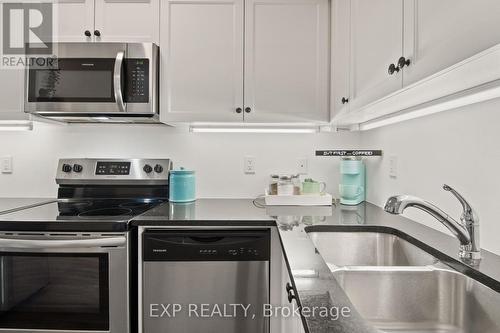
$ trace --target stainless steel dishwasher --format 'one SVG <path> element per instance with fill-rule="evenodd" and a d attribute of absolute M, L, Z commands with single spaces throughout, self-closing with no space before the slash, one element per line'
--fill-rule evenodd
<path fill-rule="evenodd" d="M 193 333 L 203 332 L 210 333 L 269 333 L 269 318 L 263 317 L 263 305 L 269 303 L 270 241 L 270 230 L 159 230 L 149 229 L 143 233 L 143 284 L 142 289 L 143 333 L 168 333 L 172 332 Z"/>

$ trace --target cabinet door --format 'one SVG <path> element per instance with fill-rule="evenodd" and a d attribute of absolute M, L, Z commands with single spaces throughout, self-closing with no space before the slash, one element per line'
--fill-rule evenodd
<path fill-rule="evenodd" d="M 12 120 L 21 119 L 24 115 L 24 69 L 10 69 L 0 68 L 0 120 Z"/>
<path fill-rule="evenodd" d="M 478 0 L 474 1 L 466 0 L 405 0 L 405 57 L 410 58 L 413 63 L 403 71 L 405 85 L 413 83 L 448 67 L 488 48 L 500 43 L 500 0 Z"/>
<path fill-rule="evenodd" d="M 288 300 L 287 286 L 292 284 L 284 255 L 283 254 L 282 261 L 282 266 L 281 279 L 282 277 L 281 290 L 282 294 L 281 301 L 281 306 L 291 308 L 289 309 L 293 310 L 292 305 Z M 287 317 L 282 315 L 281 320 L 281 328 L 280 333 L 297 333 L 297 318 L 290 316 Z"/>
<path fill-rule="evenodd" d="M 96 37 L 96 41 L 129 42 L 150 42 L 159 43 L 159 0 L 95 0 L 95 29 L 100 32 L 100 37 Z"/>
<path fill-rule="evenodd" d="M 351 0 L 351 89 L 350 108 L 354 110 L 402 88 L 402 73 L 388 74 L 389 65 L 396 62 L 401 57 L 403 50 L 403 0 Z"/>
<path fill-rule="evenodd" d="M 185 121 L 190 122 L 201 121 L 240 122 L 244 119 L 241 110 L 243 106 L 243 0 L 163 0 L 161 7 L 160 27 L 161 31 L 161 92 L 160 117 L 163 122 Z"/>
<path fill-rule="evenodd" d="M 348 101 L 350 96 L 349 86 L 350 64 L 350 0 L 334 0 L 332 8 L 332 30 L 333 41 L 332 64 L 333 62 L 331 79 L 332 85 L 332 97 L 331 99 L 332 117 L 341 111 L 347 111 L 349 105 Z"/>
<path fill-rule="evenodd" d="M 284 258 L 283 257 L 282 268 L 282 294 L 281 307 L 287 307 L 290 309 L 290 313 L 293 313 L 294 308 L 298 307 L 296 300 L 289 301 L 288 299 L 287 286 L 292 286 L 291 277 L 290 279 L 289 271 Z M 303 325 L 302 320 L 300 316 L 291 315 L 289 316 L 281 316 L 281 333 L 304 333 L 305 331 Z M 293 289 L 292 293 L 295 295 L 295 291 Z"/>
<path fill-rule="evenodd" d="M 94 21 L 94 0 L 54 0 L 55 24 L 54 40 L 61 42 L 78 42 L 93 41 Z M 91 32 L 91 36 L 86 36 L 85 31 Z"/>
<path fill-rule="evenodd" d="M 328 0 L 245 0 L 245 107 L 250 109 L 245 114 L 245 121 L 256 122 L 290 122 L 329 121 L 329 4 Z"/>

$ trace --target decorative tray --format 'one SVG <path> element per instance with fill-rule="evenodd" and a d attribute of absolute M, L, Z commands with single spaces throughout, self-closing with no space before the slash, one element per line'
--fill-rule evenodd
<path fill-rule="evenodd" d="M 333 202 L 333 198 L 331 194 L 328 193 L 318 194 L 288 195 L 270 195 L 266 189 L 265 202 L 266 206 L 331 206 Z"/>

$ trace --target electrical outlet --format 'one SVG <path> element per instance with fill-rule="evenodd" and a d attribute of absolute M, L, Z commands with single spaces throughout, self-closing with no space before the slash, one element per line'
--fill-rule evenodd
<path fill-rule="evenodd" d="M 308 160 L 306 159 L 299 159 L 298 161 L 297 168 L 297 172 L 302 175 L 304 175 L 308 173 Z"/>
<path fill-rule="evenodd" d="M 393 178 L 397 178 L 398 174 L 398 160 L 397 156 L 390 156 L 389 159 L 389 177 Z"/>
<path fill-rule="evenodd" d="M 255 157 L 247 156 L 244 159 L 244 173 L 247 174 L 255 174 Z"/>
<path fill-rule="evenodd" d="M 1 158 L 1 172 L 4 173 L 11 173 L 13 172 L 12 167 L 12 156 L 5 156 Z"/>

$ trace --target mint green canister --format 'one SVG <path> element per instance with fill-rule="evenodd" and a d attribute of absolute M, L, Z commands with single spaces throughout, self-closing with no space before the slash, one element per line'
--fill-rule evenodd
<path fill-rule="evenodd" d="M 179 170 L 174 170 L 170 171 L 169 196 L 169 201 L 174 202 L 191 202 L 196 200 L 196 186 L 195 171 L 189 170 L 185 170 L 183 167 Z"/>

